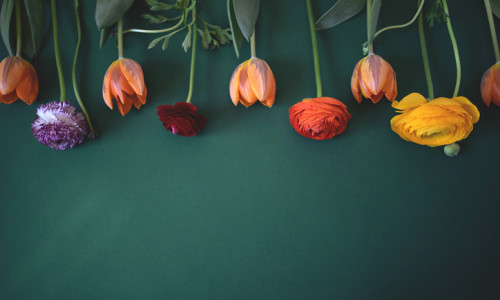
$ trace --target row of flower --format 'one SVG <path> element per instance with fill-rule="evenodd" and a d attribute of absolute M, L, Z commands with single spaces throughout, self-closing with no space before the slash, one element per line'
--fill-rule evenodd
<path fill-rule="evenodd" d="M 426 0 L 417 0 L 417 10 L 412 20 L 405 24 L 392 26 L 375 31 L 382 0 L 340 0 L 315 23 L 310 0 L 305 0 L 310 26 L 317 87 L 317 97 L 305 99 L 289 108 L 290 123 L 298 133 L 308 138 L 319 140 L 329 139 L 343 132 L 352 116 L 342 102 L 332 97 L 323 97 L 322 91 L 315 31 L 333 27 L 351 18 L 366 7 L 367 23 L 367 41 L 364 46 L 366 56 L 357 63 L 352 74 L 351 87 L 354 98 L 360 103 L 364 97 L 377 104 L 383 97 L 390 101 L 399 114 L 391 120 L 391 129 L 405 140 L 432 147 L 445 146 L 445 154 L 452 156 L 458 154 L 459 146 L 453 143 L 466 138 L 479 118 L 479 110 L 467 98 L 458 96 L 461 70 L 457 44 L 453 32 L 446 0 L 436 0 L 427 13 L 427 20 L 431 23 L 436 20 L 445 23 L 449 31 L 457 63 L 457 79 L 454 93 L 451 98 L 434 98 L 424 34 L 423 9 Z M 205 127 L 207 120 L 191 102 L 194 80 L 197 44 L 199 38 L 204 48 L 212 50 L 227 44 L 232 44 L 238 57 L 244 38 L 250 43 L 251 57 L 236 68 L 230 80 L 229 93 L 235 107 L 239 103 L 247 107 L 258 101 L 271 108 L 275 100 L 276 85 L 273 73 L 267 63 L 256 56 L 255 25 L 258 19 L 260 0 L 231 0 L 227 2 L 230 28 L 223 28 L 209 23 L 197 14 L 197 4 L 195 0 L 178 0 L 171 4 L 157 0 L 145 0 L 153 12 L 164 11 L 169 15 L 144 15 L 151 23 L 171 25 L 162 29 L 123 29 L 123 17 L 135 0 L 96 1 L 96 23 L 101 32 L 101 47 L 115 31 L 119 58 L 109 67 L 104 77 L 102 92 L 105 104 L 113 110 L 113 99 L 123 117 L 129 112 L 132 106 L 139 108 L 146 103 L 147 91 L 142 69 L 138 63 L 124 56 L 123 49 L 124 34 L 131 32 L 160 35 L 150 43 L 149 48 L 161 45 L 165 51 L 172 36 L 182 32 L 186 33 L 182 46 L 186 52 L 191 49 L 191 61 L 188 96 L 185 102 L 158 106 L 157 113 L 165 128 L 175 134 L 185 136 L 194 136 Z M 11 17 L 16 21 L 14 30 L 4 25 L 0 30 L 10 55 L 0 63 L 0 102 L 8 104 L 20 99 L 30 105 L 36 100 L 39 88 L 36 71 L 30 63 L 21 57 L 22 53 L 33 58 L 40 49 L 43 32 L 43 0 L 33 1 L 3 0 L 0 23 L 9 25 Z M 43 144 L 56 149 L 63 150 L 82 143 L 86 137 L 93 139 L 98 135 L 92 124 L 78 91 L 75 73 L 78 51 L 81 40 L 81 30 L 78 0 L 74 0 L 78 39 L 73 68 L 73 84 L 75 95 L 83 112 L 79 112 L 67 100 L 59 50 L 56 5 L 56 0 L 50 0 L 54 40 L 54 48 L 61 92 L 61 101 L 44 104 L 37 109 L 38 118 L 32 124 L 33 134 Z M 374 52 L 373 42 L 383 31 L 410 26 L 417 18 L 424 66 L 428 87 L 428 99 L 417 93 L 413 93 L 396 102 L 397 88 L 396 74 L 390 64 Z M 500 107 L 500 62 L 484 73 L 481 83 L 481 94 L 485 105 L 495 104 Z M 500 55 L 497 44 L 493 15 L 500 16 L 500 0 L 484 0 L 493 40 L 496 59 L 500 61 Z M 16 37 L 16 55 L 11 51 L 10 35 Z"/>

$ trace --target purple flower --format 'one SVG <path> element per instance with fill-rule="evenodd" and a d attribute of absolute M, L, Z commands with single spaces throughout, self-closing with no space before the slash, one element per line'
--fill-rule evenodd
<path fill-rule="evenodd" d="M 45 145 L 58 150 L 64 150 L 73 147 L 82 143 L 88 131 L 88 126 L 85 117 L 83 113 L 76 112 L 76 109 L 68 100 L 64 102 L 51 102 L 38 106 L 37 113 L 38 117 L 32 124 L 32 132 L 39 142 Z"/>

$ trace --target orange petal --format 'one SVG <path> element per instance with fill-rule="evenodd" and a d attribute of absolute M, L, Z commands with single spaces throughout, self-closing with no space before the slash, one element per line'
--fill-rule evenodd
<path fill-rule="evenodd" d="M 354 97 L 358 103 L 361 103 L 362 98 L 362 94 L 359 88 L 359 69 L 361 61 L 361 59 L 356 65 L 353 71 L 353 73 L 351 79 L 351 90 L 353 94 Z"/>
<path fill-rule="evenodd" d="M 24 76 L 16 88 L 16 90 L 18 97 L 30 106 L 36 99 L 38 95 L 39 87 L 38 79 L 36 72 L 29 62 L 25 62 L 26 64 L 25 72 Z"/>
<path fill-rule="evenodd" d="M 114 98 L 112 94 L 111 95 L 110 80 L 110 76 L 111 70 L 113 67 L 113 63 L 108 69 L 106 73 L 103 81 L 103 85 L 102 92 L 104 100 L 107 106 L 111 109 L 113 109 L 113 105 L 112 100 Z"/>
<path fill-rule="evenodd" d="M 259 101 L 263 100 L 275 84 L 274 79 L 273 73 L 268 65 L 264 60 L 257 58 L 252 58 L 249 63 L 247 71 L 250 82 L 253 92 Z"/>
<path fill-rule="evenodd" d="M 248 107 L 253 104 L 258 100 L 256 96 L 253 91 L 250 81 L 248 77 L 248 64 L 244 64 L 241 69 L 239 79 L 239 83 L 240 101 L 244 106 Z"/>
<path fill-rule="evenodd" d="M 249 62 L 244 62 L 237 67 L 233 73 L 231 77 L 229 90 L 231 99 L 234 105 L 237 106 L 238 103 L 240 99 L 239 84 L 239 79 L 241 72 L 241 71 L 243 64 L 247 64 Z"/>
<path fill-rule="evenodd" d="M 403 110 L 416 107 L 427 103 L 427 101 L 424 96 L 418 93 L 412 93 L 404 97 L 400 102 L 396 101 L 394 101 L 391 106 L 399 110 Z"/>
<path fill-rule="evenodd" d="M 14 91 L 24 75 L 26 67 L 22 58 L 13 56 L 9 56 L 4 59 L 0 63 L 0 94 L 4 95 L 9 94 Z"/>
<path fill-rule="evenodd" d="M 129 59 L 120 59 L 119 68 L 120 68 L 120 72 L 124 77 L 127 82 L 136 94 L 141 95 L 143 94 L 145 86 L 144 82 L 144 78 L 142 69 L 138 63 L 133 60 Z M 132 94 L 132 92 L 127 91 L 127 93 Z"/>

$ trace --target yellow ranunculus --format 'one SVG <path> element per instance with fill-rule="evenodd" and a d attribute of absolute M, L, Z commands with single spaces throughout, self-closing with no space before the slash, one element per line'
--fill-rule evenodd
<path fill-rule="evenodd" d="M 417 93 L 412 93 L 401 100 L 400 102 L 394 100 L 392 107 L 398 109 L 401 114 L 396 116 L 391 119 L 391 126 L 392 130 L 405 140 L 432 147 L 447 145 L 464 139 L 469 135 L 473 128 L 473 124 L 479 120 L 480 115 L 477 107 L 464 97 L 446 98 L 437 98 L 428 102 L 423 96 Z"/>

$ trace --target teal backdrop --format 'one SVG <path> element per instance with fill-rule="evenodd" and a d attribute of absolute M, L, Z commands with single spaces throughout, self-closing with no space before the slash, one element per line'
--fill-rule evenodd
<path fill-rule="evenodd" d="M 148 101 L 139 111 L 134 108 L 124 117 L 104 104 L 101 92 L 103 76 L 118 54 L 112 40 L 99 49 L 99 33 L 94 22 L 95 1 L 82 1 L 84 40 L 77 69 L 80 91 L 101 137 L 64 152 L 41 145 L 30 132 L 38 105 L 60 99 L 51 34 L 47 34 L 41 55 L 32 61 L 39 75 L 40 91 L 37 101 L 29 107 L 20 100 L 10 105 L 0 104 L 0 299 L 500 299 L 500 199 L 499 192 L 500 108 L 485 106 L 480 99 L 479 86 L 483 72 L 495 62 L 483 1 L 449 1 L 450 14 L 460 50 L 463 71 L 460 93 L 477 105 L 482 116 L 467 140 L 460 142 L 462 150 L 458 158 L 445 157 L 442 147 L 432 148 L 404 141 L 390 130 L 390 119 L 396 114 L 388 101 L 356 103 L 350 91 L 350 78 L 356 62 L 362 58 L 361 45 L 366 39 L 365 12 L 335 28 L 317 32 L 324 95 L 343 100 L 353 117 L 344 133 L 331 140 L 315 141 L 299 136 L 289 124 L 288 110 L 294 103 L 316 95 L 312 54 L 305 1 L 262 1 L 256 31 L 257 55 L 268 62 L 277 80 L 277 99 L 272 109 L 256 104 L 249 108 L 233 106 L 228 93 L 229 78 L 237 65 L 250 57 L 249 43 L 244 42 L 239 60 L 230 45 L 213 52 L 203 50 L 199 43 L 193 102 L 208 119 L 207 127 L 196 137 L 184 138 L 165 131 L 156 114 L 156 106 L 185 100 L 187 95 L 190 55 L 180 47 L 184 36 L 175 37 L 166 51 L 146 48 L 155 35 L 126 34 L 124 55 L 142 64 L 148 90 Z M 384 33 L 375 40 L 375 52 L 385 58 L 397 72 L 399 99 L 412 92 L 427 94 L 416 25 Z M 454 55 L 445 25 L 437 25 L 426 32 L 436 95 L 451 97 L 455 80 Z M 71 86 L 71 67 L 76 38 L 72 1 L 58 0 L 61 48 L 68 98 L 76 105 Z M 416 1 L 386 0 L 382 5 L 379 28 L 408 21 L 416 11 Z M 199 14 L 208 21 L 228 27 L 225 1 L 199 1 Z M 124 27 L 152 28 L 141 17 L 148 7 L 138 0 L 124 20 Z M 316 19 L 335 1 L 312 1 Z M 5 46 L 1 45 L 0 58 L 8 56 Z"/>

